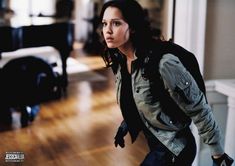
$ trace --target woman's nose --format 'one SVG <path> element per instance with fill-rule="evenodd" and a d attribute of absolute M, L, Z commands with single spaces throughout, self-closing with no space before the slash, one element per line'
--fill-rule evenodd
<path fill-rule="evenodd" d="M 111 34 L 113 32 L 112 29 L 111 25 L 107 25 L 106 29 L 106 33 Z"/>

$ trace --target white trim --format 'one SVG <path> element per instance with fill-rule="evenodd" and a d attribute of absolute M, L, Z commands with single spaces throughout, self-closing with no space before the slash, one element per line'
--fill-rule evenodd
<path fill-rule="evenodd" d="M 188 20 L 189 12 L 188 14 L 189 4 L 189 0 L 179 0 L 181 1 L 176 1 L 175 10 L 175 27 L 174 41 L 178 44 L 186 48 L 187 49 L 189 49 L 188 44 L 187 38 L 188 34 L 188 30 L 187 26 L 189 23 L 189 18 Z"/>
<path fill-rule="evenodd" d="M 180 0 L 176 1 L 175 18 L 175 32 L 174 41 L 178 44 L 190 51 L 194 53 L 198 60 L 201 72 L 203 73 L 204 61 L 204 57 L 205 35 L 206 17 L 207 1 L 205 0 L 196 0 L 198 1 L 192 0 Z"/>
<path fill-rule="evenodd" d="M 172 35 L 173 21 L 172 23 L 173 19 L 173 0 L 168 0 L 166 4 L 167 4 L 167 9 L 168 7 L 167 12 L 167 16 L 168 14 L 167 21 L 167 26 L 166 35 L 166 39 L 168 40 L 173 37 Z"/>

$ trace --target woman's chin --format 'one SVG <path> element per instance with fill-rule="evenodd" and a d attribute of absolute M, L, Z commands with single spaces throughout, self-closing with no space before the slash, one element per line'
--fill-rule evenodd
<path fill-rule="evenodd" d="M 111 48 L 116 48 L 117 46 L 113 44 L 107 44 L 107 47 L 113 49 Z"/>

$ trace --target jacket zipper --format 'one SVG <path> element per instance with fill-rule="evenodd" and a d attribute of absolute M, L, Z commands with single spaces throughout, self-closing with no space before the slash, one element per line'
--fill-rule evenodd
<path fill-rule="evenodd" d="M 117 104 L 119 104 L 120 96 L 120 88 L 122 79 L 120 77 L 120 81 L 118 83 L 116 96 Z"/>

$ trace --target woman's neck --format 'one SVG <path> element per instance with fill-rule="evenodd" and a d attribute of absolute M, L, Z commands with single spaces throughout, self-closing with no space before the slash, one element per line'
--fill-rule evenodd
<path fill-rule="evenodd" d="M 126 56 L 127 60 L 131 60 L 131 62 L 134 58 L 134 49 L 132 45 L 133 44 L 128 44 L 128 45 L 121 47 L 118 48 L 119 51 Z"/>

